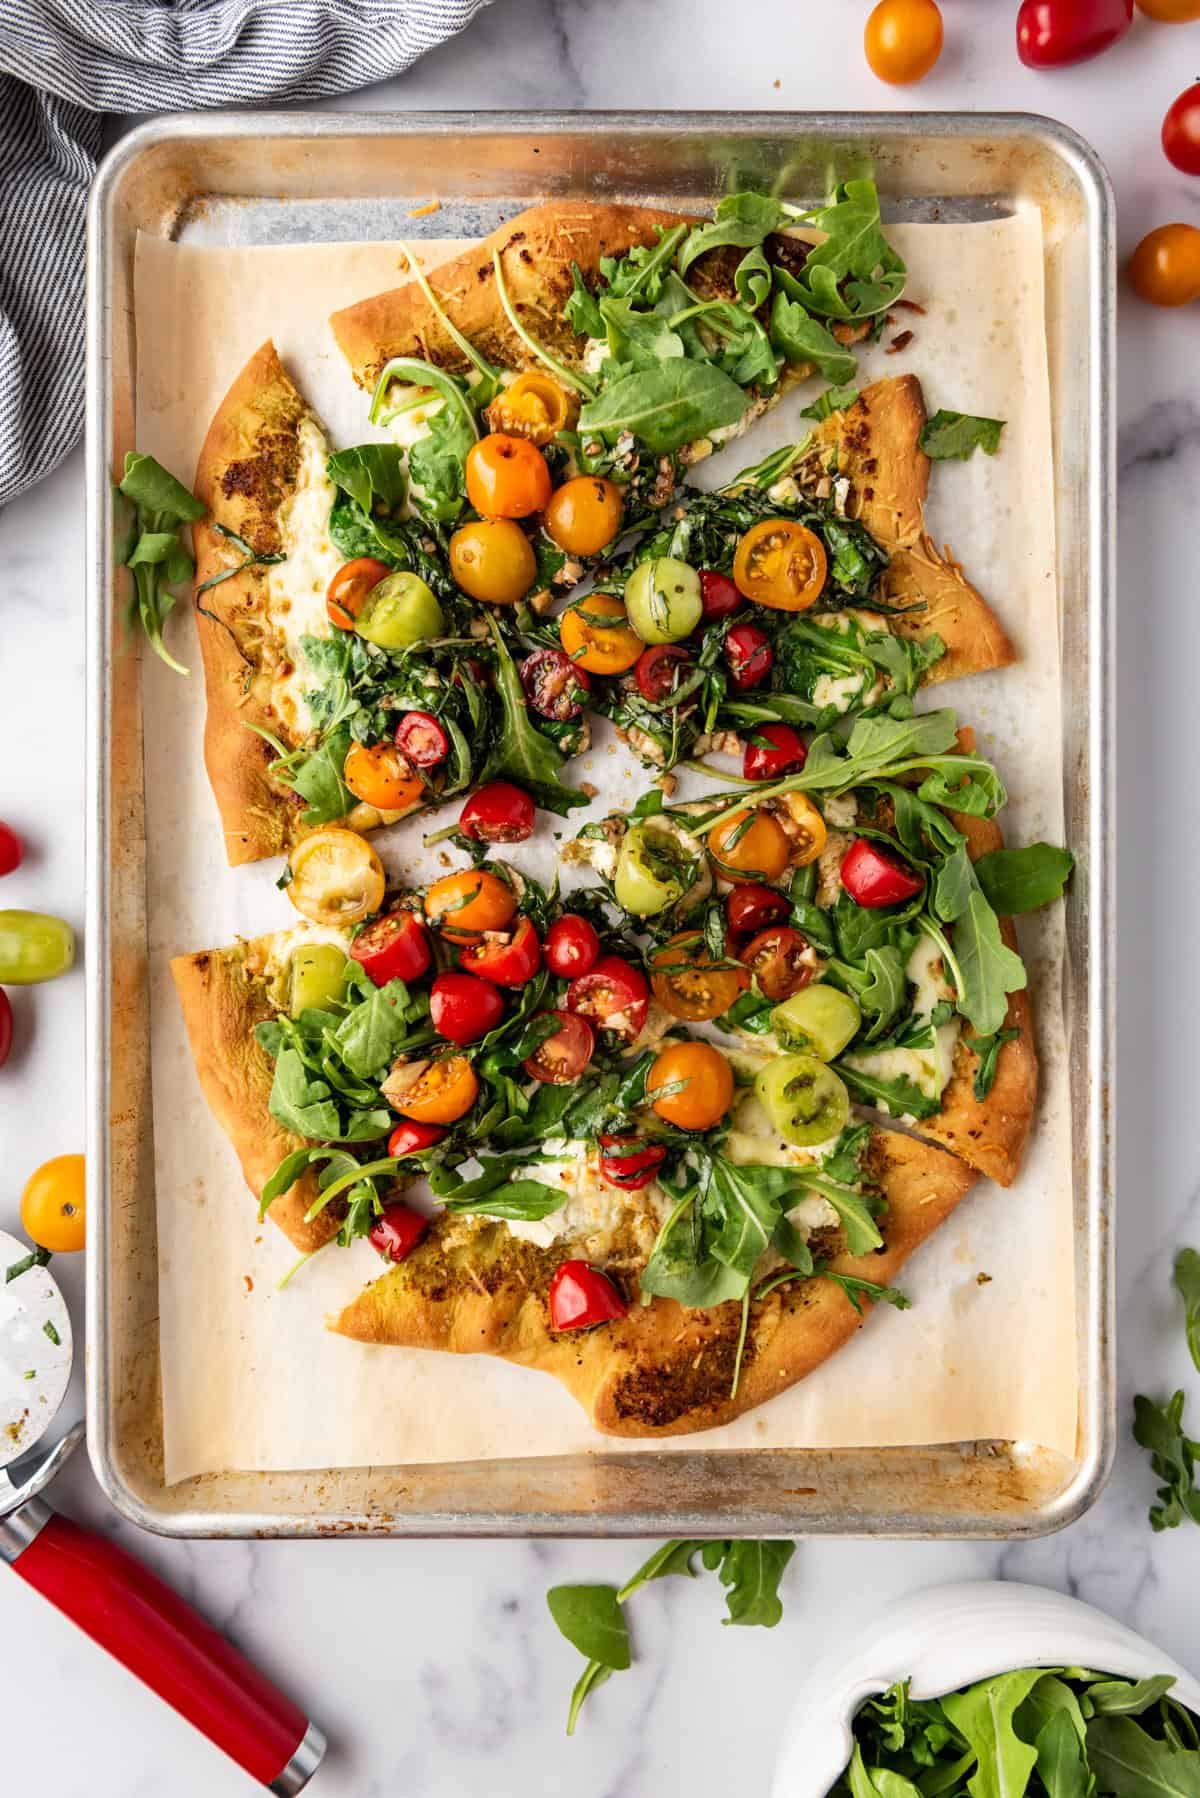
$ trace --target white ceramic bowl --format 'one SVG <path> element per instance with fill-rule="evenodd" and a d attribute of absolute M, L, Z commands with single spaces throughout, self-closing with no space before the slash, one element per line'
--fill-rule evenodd
<path fill-rule="evenodd" d="M 1200 1715 L 1200 1682 L 1136 1632 L 1081 1601 L 1047 1589 L 1001 1581 L 979 1581 L 945 1585 L 912 1594 L 866 1622 L 856 1637 L 814 1665 L 801 1684 L 785 1730 L 771 1798 L 823 1798 L 849 1761 L 853 1749 L 851 1722 L 865 1699 L 909 1676 L 915 1698 L 934 1698 L 996 1673 L 1025 1666 L 1076 1665 L 1133 1679 L 1166 1672 L 1177 1678 L 1173 1696 Z"/>

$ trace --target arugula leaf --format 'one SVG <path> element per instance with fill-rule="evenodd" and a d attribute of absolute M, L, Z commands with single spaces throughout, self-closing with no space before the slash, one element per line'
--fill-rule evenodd
<path fill-rule="evenodd" d="M 465 502 L 465 464 L 467 455 L 477 439 L 477 433 L 461 408 L 445 407 L 428 420 L 426 433 L 413 443 L 408 454 L 408 463 L 413 485 L 413 505 L 424 516 L 439 523 L 449 523 L 459 516 Z"/>
<path fill-rule="evenodd" d="M 588 288 L 578 264 L 572 263 L 572 291 L 563 308 L 564 317 L 576 334 L 595 340 L 605 337 L 605 326 L 597 301 Z"/>
<path fill-rule="evenodd" d="M 954 459 L 967 460 L 977 447 L 989 455 L 997 454 L 1005 421 L 940 409 L 923 426 L 919 440 L 920 447 L 931 460 Z"/>
<path fill-rule="evenodd" d="M 120 492 L 138 508 L 148 513 L 170 515 L 180 522 L 197 522 L 205 517 L 207 508 L 163 466 L 154 457 L 136 452 L 128 452 L 125 457 L 124 474 L 119 486 Z"/>
<path fill-rule="evenodd" d="M 691 441 L 739 421 L 747 408 L 746 396 L 737 382 L 712 364 L 681 357 L 619 377 L 581 408 L 578 424 L 580 436 L 596 433 L 612 440 L 626 430 L 640 439 L 653 454 L 669 454 Z"/>
<path fill-rule="evenodd" d="M 1158 1504 L 1149 1508 L 1149 1520 L 1155 1532 L 1177 1527 L 1186 1518 L 1200 1525 L 1200 1490 L 1196 1486 L 1195 1463 L 1200 1451 L 1200 1443 L 1188 1438 L 1183 1429 L 1185 1393 L 1180 1389 L 1161 1407 L 1144 1395 L 1135 1395 L 1133 1434 L 1135 1442 L 1150 1453 L 1153 1472 L 1163 1483 L 1157 1490 Z"/>
<path fill-rule="evenodd" d="M 795 1543 L 790 1541 L 730 1541 L 720 1566 L 719 1579 L 726 1590 L 727 1616 L 722 1620 L 725 1625 L 757 1625 L 773 1629 L 782 1617 L 782 1602 L 778 1594 L 780 1580 L 795 1551 Z"/>
<path fill-rule="evenodd" d="M 1074 865 L 1074 857 L 1068 850 L 1042 842 L 1025 846 L 991 851 L 975 864 L 975 875 L 992 908 L 1001 916 L 1014 916 L 1033 911 L 1061 896 Z"/>
<path fill-rule="evenodd" d="M 118 493 L 135 507 L 135 521 L 119 547 L 126 552 L 122 560 L 133 572 L 133 593 L 127 613 L 127 625 L 139 621 L 153 650 L 173 671 L 186 675 L 189 671 L 166 650 L 163 634 L 165 623 L 177 600 L 169 589 L 194 573 L 194 562 L 177 537 L 180 524 L 197 522 L 206 515 L 206 507 L 154 458 L 137 452 L 128 452 Z"/>
<path fill-rule="evenodd" d="M 705 1548 L 706 1541 L 680 1539 L 666 1542 L 654 1552 L 619 1590 L 618 1599 L 622 1604 L 637 1590 L 646 1584 L 668 1576 L 684 1576 L 694 1579 L 700 1576 L 694 1565 L 695 1557 Z"/>
<path fill-rule="evenodd" d="M 341 776 L 351 741 L 349 727 L 342 725 L 330 732 L 313 751 L 299 759 L 286 775 L 288 784 L 309 803 L 302 819 L 307 825 L 328 822 L 345 817 L 357 802 Z"/>
<path fill-rule="evenodd" d="M 920 1120 L 936 1115 L 941 1109 L 941 1096 L 928 1094 L 907 1075 L 899 1075 L 890 1080 L 859 1070 L 848 1059 L 840 1059 L 833 1063 L 839 1075 L 858 1097 L 883 1108 L 893 1117 L 907 1116 Z"/>
<path fill-rule="evenodd" d="M 1003 943 L 998 917 L 981 891 L 972 890 L 965 911 L 954 923 L 954 954 L 950 964 L 957 989 L 957 1005 L 978 1036 L 990 1036 L 1002 1028 L 1008 1007 L 1008 993 L 1026 988 L 1027 976 L 1021 957 Z"/>
<path fill-rule="evenodd" d="M 1047 1721 L 1035 1742 L 1037 1772 L 1051 1798 L 1088 1798 L 1090 1783 L 1083 1747 L 1069 1714 L 1064 1710 L 1059 1710 Z"/>
<path fill-rule="evenodd" d="M 855 374 L 857 363 L 854 353 L 838 342 L 829 329 L 818 320 L 811 317 L 802 305 L 778 287 L 772 303 L 769 331 L 771 343 L 788 363 L 794 365 L 813 363 L 824 378 L 835 385 L 848 382 Z"/>
<path fill-rule="evenodd" d="M 824 241 L 812 247 L 796 284 L 796 297 L 809 311 L 833 318 L 862 318 L 884 311 L 902 295 L 907 274 L 905 264 L 883 234 L 878 194 L 874 181 L 859 178 L 836 187 L 831 203 L 811 214 L 813 224 L 826 234 Z"/>
<path fill-rule="evenodd" d="M 1171 1675 L 1148 1676 L 1137 1681 L 1119 1680 L 1100 1680 L 1088 1686 L 1087 1696 L 1090 1715 L 1140 1715 L 1158 1702 L 1176 1682 Z"/>
<path fill-rule="evenodd" d="M 833 412 L 848 409 L 859 397 L 858 389 L 851 385 L 836 386 L 830 385 L 808 406 L 803 408 L 800 415 L 821 422 L 830 416 Z"/>
<path fill-rule="evenodd" d="M 630 1638 L 627 1624 L 621 1610 L 616 1587 L 600 1584 L 580 1584 L 555 1586 L 547 1592 L 548 1608 L 559 1630 L 587 1659 L 596 1661 L 610 1670 L 627 1670 L 631 1664 Z"/>
<path fill-rule="evenodd" d="M 759 246 L 770 233 L 776 230 L 795 211 L 772 197 L 751 190 L 725 196 L 718 204 L 711 222 L 692 227 L 677 256 L 678 272 L 685 276 L 690 266 L 702 255 L 713 248 L 729 245 L 750 249 Z"/>
<path fill-rule="evenodd" d="M 477 1197 L 463 1196 L 445 1198 L 445 1208 L 451 1212 L 487 1216 L 501 1219 L 533 1221 L 542 1219 L 561 1209 L 567 1198 L 566 1191 L 532 1179 L 508 1181 Z"/>
<path fill-rule="evenodd" d="M 553 743 L 532 724 L 517 666 L 506 644 L 497 620 L 488 614 L 496 660 L 495 683 L 503 714 L 503 724 L 479 777 L 479 785 L 499 776 L 507 776 L 529 791 L 540 807 L 562 815 L 589 802 L 587 795 L 565 785 L 557 778 L 565 759 Z"/>
<path fill-rule="evenodd" d="M 1044 1670 L 1036 1668 L 1003 1673 L 940 1699 L 944 1715 L 977 1755 L 976 1769 L 966 1784 L 973 1798 L 1017 1798 L 1023 1793 L 1037 1760 L 1036 1749 L 1020 1740 L 1013 1726 L 1014 1714 L 1041 1678 Z"/>
<path fill-rule="evenodd" d="M 368 997 L 350 1010 L 334 1031 L 334 1039 L 345 1063 L 361 1079 L 370 1080 L 391 1065 L 409 1033 L 412 1011 L 407 988 L 402 980 L 396 979 L 379 988 L 373 988 Z"/>
<path fill-rule="evenodd" d="M 1194 1364 L 1200 1372 L 1200 1253 L 1188 1246 L 1178 1252 L 1174 1266 L 1174 1283 L 1185 1304 L 1185 1323 L 1187 1343 Z"/>
<path fill-rule="evenodd" d="M 983 1037 L 966 1036 L 964 1040 L 977 1056 L 978 1062 L 973 1081 L 973 1094 L 978 1101 L 986 1099 L 994 1083 L 998 1066 L 999 1051 L 1005 1044 L 1018 1038 L 1021 1034 L 1019 1028 L 1014 1027 L 1001 1030 L 989 1036 Z"/>
<path fill-rule="evenodd" d="M 830 1281 L 841 1287 L 857 1312 L 861 1315 L 862 1309 L 860 1300 L 864 1297 L 875 1303 L 887 1303 L 897 1310 L 910 1309 L 912 1303 L 901 1290 L 859 1277 L 838 1272 L 828 1268 L 821 1268 L 816 1270 L 819 1277 Z"/>
<path fill-rule="evenodd" d="M 351 497 L 366 515 L 370 516 L 377 508 L 385 513 L 399 512 L 405 501 L 407 489 L 403 463 L 403 452 L 397 444 L 368 443 L 330 454 L 325 468 L 331 482 Z"/>
<path fill-rule="evenodd" d="M 1087 1755 L 1100 1792 L 1121 1794 L 1121 1798 L 1200 1798 L 1200 1752 L 1176 1750 L 1152 1736 L 1127 1716 L 1098 1716 L 1087 1724 Z"/>

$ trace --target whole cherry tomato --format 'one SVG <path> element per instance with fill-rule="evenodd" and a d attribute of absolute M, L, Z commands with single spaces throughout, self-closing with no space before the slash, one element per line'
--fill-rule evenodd
<path fill-rule="evenodd" d="M 430 967 L 431 951 L 428 936 L 423 924 L 413 912 L 400 909 L 385 914 L 366 926 L 355 938 L 348 949 L 351 957 L 360 963 L 375 985 L 381 987 L 395 978 L 410 982 L 420 978 Z"/>
<path fill-rule="evenodd" d="M 567 1260 L 556 1269 L 549 1286 L 548 1303 L 551 1328 L 558 1332 L 572 1331 L 619 1319 L 627 1314 L 628 1306 L 608 1277 L 581 1260 Z"/>
<path fill-rule="evenodd" d="M 13 1016 L 10 999 L 4 989 L 0 987 L 0 1067 L 4 1066 L 10 1054 L 13 1035 Z"/>
<path fill-rule="evenodd" d="M 924 880 L 906 864 L 876 843 L 866 838 L 858 838 L 842 861 L 840 871 L 842 885 L 857 904 L 868 909 L 880 909 L 912 899 L 923 890 Z"/>
<path fill-rule="evenodd" d="M 599 1166 L 602 1178 L 609 1184 L 623 1191 L 637 1191 L 643 1189 L 654 1177 L 665 1158 L 666 1150 L 663 1145 L 644 1142 L 635 1136 L 602 1134 L 599 1139 L 601 1150 Z"/>
<path fill-rule="evenodd" d="M 763 995 L 772 1001 L 780 1002 L 793 996 L 811 981 L 816 971 L 809 956 L 809 942 L 797 929 L 784 925 L 763 929 L 751 939 L 741 954 L 741 960 L 754 976 Z"/>
<path fill-rule="evenodd" d="M 389 1157 L 401 1159 L 418 1154 L 440 1142 L 448 1133 L 446 1126 L 419 1123 L 405 1119 L 395 1127 L 388 1139 L 387 1152 Z"/>
<path fill-rule="evenodd" d="M 6 824 L 0 821 L 0 877 L 12 873 L 20 865 L 23 854 L 23 845 L 16 832 Z"/>
<path fill-rule="evenodd" d="M 1147 16 L 1161 22 L 1184 22 L 1200 19 L 1200 0 L 1137 0 L 1138 9 Z"/>
<path fill-rule="evenodd" d="M 540 970 L 542 955 L 541 944 L 535 928 L 528 917 L 520 919 L 508 941 L 490 937 L 481 943 L 464 948 L 459 956 L 462 968 L 502 987 L 516 987 L 526 984 Z"/>
<path fill-rule="evenodd" d="M 430 1219 L 401 1202 L 394 1202 L 384 1206 L 382 1213 L 376 1219 L 368 1233 L 368 1239 L 373 1247 L 390 1263 L 399 1263 L 409 1255 L 427 1232 Z"/>
<path fill-rule="evenodd" d="M 526 841 L 532 834 L 535 822 L 535 806 L 530 796 L 514 784 L 504 781 L 494 781 L 478 789 L 465 804 L 460 815 L 459 829 L 468 838 L 493 844 Z"/>
<path fill-rule="evenodd" d="M 692 659 L 684 649 L 674 644 L 659 644 L 645 650 L 636 663 L 634 673 L 638 687 L 643 697 L 653 704 L 667 699 L 691 671 Z"/>
<path fill-rule="evenodd" d="M 404 714 L 394 732 L 394 740 L 397 747 L 409 763 L 420 769 L 431 769 L 444 761 L 449 751 L 449 740 L 443 727 L 432 714 L 421 710 L 414 710 Z"/>
<path fill-rule="evenodd" d="M 941 14 L 934 0 L 880 0 L 868 17 L 864 35 L 864 47 L 868 65 L 878 78 L 890 84 L 904 85 L 921 80 L 936 64 L 942 50 L 943 28 Z"/>
<path fill-rule="evenodd" d="M 708 842 L 710 856 L 721 875 L 734 880 L 741 876 L 768 882 L 778 879 L 786 869 L 791 854 L 788 837 L 774 816 L 768 811 L 751 811 L 744 808 L 737 811 L 710 832 Z"/>
<path fill-rule="evenodd" d="M 572 980 L 566 998 L 567 1009 L 592 1021 L 602 1028 L 614 1031 L 627 1040 L 636 1038 L 645 1024 L 650 990 L 643 973 L 628 962 L 614 955 L 603 955 L 588 972 Z"/>
<path fill-rule="evenodd" d="M 549 468 L 539 449 L 528 437 L 493 432 L 476 442 L 468 452 L 465 465 L 467 495 L 471 504 L 483 517 L 519 519 L 544 510 L 551 497 L 552 483 Z"/>
<path fill-rule="evenodd" d="M 430 1021 L 437 1032 L 461 1048 L 480 1039 L 498 1024 L 503 1014 L 503 998 L 495 986 L 471 973 L 445 972 L 436 977 L 430 991 Z"/>
<path fill-rule="evenodd" d="M 794 519 L 764 519 L 751 526 L 736 545 L 733 574 L 736 587 L 746 598 L 772 609 L 793 613 L 810 608 L 823 591 L 827 573 L 827 555 L 821 538 Z"/>
<path fill-rule="evenodd" d="M 750 741 L 745 752 L 742 771 L 744 778 L 757 781 L 777 779 L 788 773 L 803 769 L 807 758 L 807 750 L 799 734 L 789 725 L 782 723 L 755 724 L 750 731 Z"/>
<path fill-rule="evenodd" d="M 1129 265 L 1131 283 L 1141 298 L 1153 304 L 1166 307 L 1185 305 L 1200 297 L 1200 228 L 1185 223 L 1174 223 L 1159 227 L 1147 234 L 1136 247 Z"/>
<path fill-rule="evenodd" d="M 505 929 L 515 915 L 517 907 L 516 896 L 508 884 L 488 869 L 479 868 L 443 876 L 430 886 L 425 897 L 425 915 L 450 941 L 475 942 L 480 932 Z"/>
<path fill-rule="evenodd" d="M 730 929 L 739 935 L 760 932 L 770 925 L 781 921 L 788 915 L 789 907 L 786 897 L 776 889 L 756 883 L 745 883 L 734 887 L 726 899 L 726 916 Z"/>
<path fill-rule="evenodd" d="M 1191 175 L 1200 175 L 1200 80 L 1178 96 L 1166 114 L 1162 130 L 1163 149 L 1169 161 L 1182 172 Z"/>
<path fill-rule="evenodd" d="M 1026 66 L 1036 69 L 1048 69 L 1076 64 L 1100 54 L 1125 34 L 1132 20 L 1133 0 L 1023 0 L 1017 15 L 1016 32 L 1019 57 Z"/>
<path fill-rule="evenodd" d="M 593 969 L 599 955 L 600 945 L 598 934 L 589 920 L 576 914 L 564 914 L 551 925 L 546 937 L 544 948 L 546 964 L 553 974 L 561 978 L 572 979 Z"/>
<path fill-rule="evenodd" d="M 342 777 L 350 792 L 363 803 L 380 811 L 404 811 L 419 803 L 425 792 L 424 784 L 394 745 L 386 742 L 369 747 L 354 741 L 346 754 Z"/>
<path fill-rule="evenodd" d="M 518 524 L 507 518 L 471 521 L 452 533 L 448 548 L 451 575 L 462 591 L 482 603 L 513 604 L 524 598 L 537 579 L 537 564 L 533 548 Z"/>
<path fill-rule="evenodd" d="M 719 620 L 733 614 L 742 603 L 742 597 L 731 576 L 711 570 L 700 570 L 700 577 L 703 618 L 709 621 Z"/>
<path fill-rule="evenodd" d="M 734 1082 L 731 1067 L 725 1056 L 709 1043 L 689 1042 L 669 1046 L 657 1056 L 647 1080 L 647 1092 L 656 1113 L 666 1121 L 686 1130 L 708 1130 L 726 1115 L 733 1100 Z"/>
<path fill-rule="evenodd" d="M 351 632 L 371 590 L 393 572 L 384 562 L 368 557 L 358 557 L 344 564 L 337 570 L 329 584 L 326 597 L 326 610 L 331 623 Z"/>
<path fill-rule="evenodd" d="M 408 1089 L 396 1108 L 402 1116 L 421 1122 L 440 1124 L 454 1123 L 470 1109 L 479 1093 L 479 1082 L 467 1058 L 460 1054 L 433 1061 L 421 1076 Z"/>
<path fill-rule="evenodd" d="M 590 476 L 581 476 L 566 481 L 552 495 L 545 510 L 544 527 L 550 538 L 570 555 L 584 557 L 597 555 L 619 534 L 623 515 L 623 499 L 620 488 L 611 480 Z"/>
<path fill-rule="evenodd" d="M 581 1075 L 591 1060 L 595 1045 L 594 1033 L 587 1019 L 569 1011 L 557 1009 L 537 1014 L 541 1018 L 553 1018 L 557 1028 L 544 1039 L 522 1065 L 527 1075 L 543 1083 L 559 1085 L 571 1083 Z"/>
<path fill-rule="evenodd" d="M 563 611 L 559 620 L 560 639 L 563 650 L 576 667 L 600 675 L 622 674 L 635 664 L 645 647 L 641 639 L 629 624 L 624 604 L 614 594 L 591 593 Z"/>
<path fill-rule="evenodd" d="M 725 658 L 734 684 L 739 690 L 747 690 L 760 684 L 770 672 L 774 662 L 774 652 L 767 634 L 753 624 L 736 625 L 728 632 L 723 646 Z"/>
<path fill-rule="evenodd" d="M 521 665 L 520 674 L 525 695 L 531 707 L 543 717 L 560 722 L 570 721 L 580 716 L 587 703 L 591 683 L 587 672 L 576 664 L 562 649 L 547 647 L 533 652 Z"/>
<path fill-rule="evenodd" d="M 52 1253 L 75 1252 L 84 1249 L 86 1236 L 85 1157 L 81 1154 L 63 1154 L 48 1160 L 31 1175 L 23 1190 L 20 1208 L 21 1223 L 26 1235 L 38 1246 Z"/>

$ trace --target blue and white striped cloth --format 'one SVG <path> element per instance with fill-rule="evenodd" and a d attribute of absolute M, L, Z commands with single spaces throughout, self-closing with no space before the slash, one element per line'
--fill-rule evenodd
<path fill-rule="evenodd" d="M 87 190 L 101 146 L 102 115 L 304 101 L 356 89 L 397 73 L 463 28 L 488 0 L 0 0 L 0 506 L 33 485 L 59 462 L 82 433 L 84 383 L 84 222 Z"/>

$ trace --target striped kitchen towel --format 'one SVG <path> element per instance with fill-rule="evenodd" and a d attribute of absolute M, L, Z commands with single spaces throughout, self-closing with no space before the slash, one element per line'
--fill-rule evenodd
<path fill-rule="evenodd" d="M 53 468 L 81 436 L 84 392 L 84 224 L 87 189 L 101 149 L 102 115 L 305 101 L 356 89 L 394 75 L 463 28 L 488 0 L 91 0 L 0 0 L 0 505 L 29 488 Z"/>

